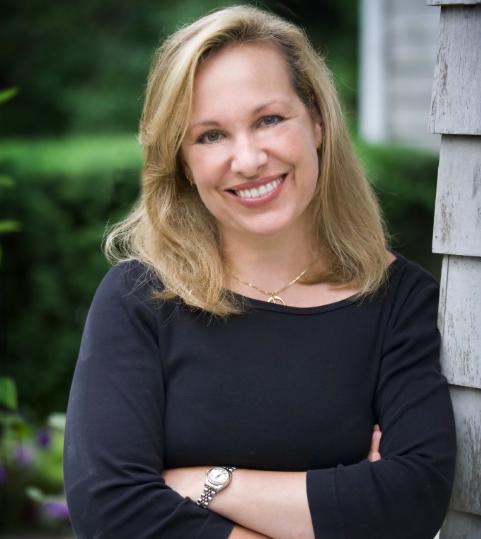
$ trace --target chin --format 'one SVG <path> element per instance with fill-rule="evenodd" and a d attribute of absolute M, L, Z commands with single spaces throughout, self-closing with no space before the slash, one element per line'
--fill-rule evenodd
<path fill-rule="evenodd" d="M 254 236 L 260 238 L 267 238 L 279 236 L 292 230 L 292 225 L 279 226 L 279 223 L 275 223 L 270 226 L 260 226 L 256 228 L 245 228 L 239 229 L 239 232 L 247 237 L 248 236 L 250 237 Z"/>

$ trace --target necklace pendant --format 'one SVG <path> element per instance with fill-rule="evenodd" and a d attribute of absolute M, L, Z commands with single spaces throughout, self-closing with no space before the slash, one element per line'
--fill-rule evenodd
<path fill-rule="evenodd" d="M 278 294 L 283 292 L 300 280 L 302 276 L 306 273 L 309 268 L 309 266 L 302 271 L 297 277 L 285 286 L 276 292 L 268 292 L 259 288 L 251 283 L 244 281 L 240 279 L 234 275 L 231 276 L 241 283 L 254 289 L 264 294 L 270 298 L 266 301 L 269 303 L 280 304 L 285 306 L 285 302 Z"/>
<path fill-rule="evenodd" d="M 285 303 L 284 301 L 280 296 L 273 294 L 271 294 L 267 302 L 269 303 L 280 304 L 284 305 L 285 307 Z"/>

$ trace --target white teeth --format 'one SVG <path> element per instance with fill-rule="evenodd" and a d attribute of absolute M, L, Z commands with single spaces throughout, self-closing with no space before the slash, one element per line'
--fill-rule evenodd
<path fill-rule="evenodd" d="M 258 188 L 253 188 L 249 190 L 245 190 L 235 191 L 236 195 L 242 198 L 257 198 L 263 196 L 277 188 L 283 180 L 284 177 L 281 177 Z"/>

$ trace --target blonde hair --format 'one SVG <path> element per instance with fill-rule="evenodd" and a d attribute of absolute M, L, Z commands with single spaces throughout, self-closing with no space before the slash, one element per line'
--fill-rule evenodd
<path fill-rule="evenodd" d="M 358 296 L 373 294 L 386 280 L 385 234 L 379 205 L 352 146 L 330 72 L 301 29 L 273 15 L 249 6 L 234 6 L 211 13 L 182 28 L 167 39 L 159 49 L 149 77 L 139 137 L 144 151 L 141 198 L 128 217 L 110 231 L 104 246 L 107 257 L 113 264 L 135 258 L 150 266 L 164 286 L 154 294 L 163 299 L 181 298 L 187 305 L 218 315 L 240 312 L 241 307 L 233 294 L 225 289 L 226 265 L 223 259 L 215 220 L 205 207 L 195 189 L 190 187 L 180 165 L 180 147 L 186 131 L 192 105 L 194 78 L 200 63 L 221 48 L 243 42 L 265 43 L 276 48 L 283 56 L 290 70 L 293 87 L 306 106 L 317 104 L 323 123 L 323 145 L 319 153 L 320 171 L 316 191 L 310 205 L 314 239 L 323 258 L 323 267 L 303 279 L 307 283 L 327 282 L 360 290 Z"/>

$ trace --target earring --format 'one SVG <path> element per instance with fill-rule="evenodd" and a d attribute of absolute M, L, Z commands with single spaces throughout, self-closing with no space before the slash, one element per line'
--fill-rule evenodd
<path fill-rule="evenodd" d="M 193 188 L 195 187 L 195 183 L 192 178 L 188 175 L 186 175 L 186 177 L 192 189 Z"/>
<path fill-rule="evenodd" d="M 322 145 L 322 141 L 318 141 L 316 145 L 316 149 L 319 150 L 320 150 L 320 149 Z"/>

